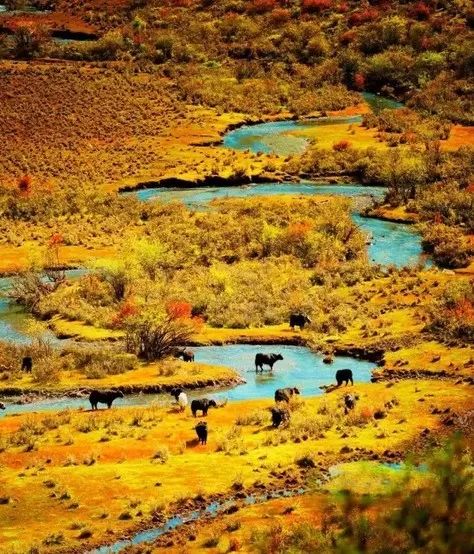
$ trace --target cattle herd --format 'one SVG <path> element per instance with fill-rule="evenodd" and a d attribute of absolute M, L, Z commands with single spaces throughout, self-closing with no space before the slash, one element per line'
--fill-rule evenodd
<path fill-rule="evenodd" d="M 272 424 L 274 428 L 289 424 L 290 419 L 290 412 L 287 406 L 293 396 L 300 394 L 299 388 L 294 387 L 276 389 L 274 397 L 276 405 L 270 408 Z M 124 398 L 124 393 L 119 390 L 93 390 L 88 397 L 93 411 L 98 409 L 98 404 L 106 404 L 109 409 L 117 398 Z M 283 359 L 282 354 L 268 353 L 257 353 L 255 357 L 255 366 L 256 372 L 263 372 L 263 366 L 268 366 L 271 372 L 275 363 Z M 216 400 L 205 398 L 193 399 L 190 406 L 193 417 L 197 417 L 197 413 L 201 411 L 202 417 L 207 417 L 209 408 L 217 408 Z M 188 405 L 188 396 L 183 388 L 175 387 L 169 392 L 175 400 L 180 412 L 184 412 Z M 351 369 L 342 369 L 337 371 L 335 376 L 338 388 L 344 383 L 353 385 L 353 375 Z M 208 430 L 207 421 L 201 421 L 194 427 L 199 443 L 203 445 L 207 444 Z M 310 323 L 309 318 L 303 314 L 293 314 L 290 318 L 290 327 L 299 326 L 302 330 L 306 323 Z M 344 412 L 346 416 L 355 406 L 358 396 L 351 394 L 347 394 L 343 397 L 344 405 Z M 194 352 L 185 348 L 180 348 L 175 353 L 175 357 L 181 358 L 186 362 L 194 362 Z M 22 360 L 21 370 L 28 372 L 32 372 L 33 362 L 31 356 L 25 356 Z M 0 401 L 0 410 L 5 410 L 5 405 Z"/>

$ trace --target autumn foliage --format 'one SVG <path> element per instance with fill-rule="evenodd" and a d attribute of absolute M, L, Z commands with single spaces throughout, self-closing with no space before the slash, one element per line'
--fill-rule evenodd
<path fill-rule="evenodd" d="M 179 319 L 191 319 L 192 315 L 192 308 L 191 304 L 185 301 L 170 301 L 166 306 L 166 310 L 167 314 L 170 318 L 174 320 Z"/>
<path fill-rule="evenodd" d="M 26 174 L 19 178 L 19 179 L 17 183 L 17 187 L 19 192 L 21 196 L 28 196 L 31 194 L 32 190 L 32 179 L 30 175 Z"/>
<path fill-rule="evenodd" d="M 302 5 L 302 10 L 311 13 L 319 13 L 332 7 L 332 0 L 303 0 Z"/>
<path fill-rule="evenodd" d="M 333 150 L 337 152 L 340 152 L 348 150 L 351 146 L 351 145 L 350 141 L 346 140 L 342 140 L 338 142 L 333 144 Z"/>
<path fill-rule="evenodd" d="M 129 298 L 129 299 L 124 300 L 119 309 L 112 322 L 113 327 L 122 327 L 127 320 L 139 314 L 139 310 L 133 299 Z"/>

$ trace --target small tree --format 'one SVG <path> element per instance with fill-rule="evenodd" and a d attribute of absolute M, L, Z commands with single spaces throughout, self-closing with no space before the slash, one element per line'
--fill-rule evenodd
<path fill-rule="evenodd" d="M 32 25 L 26 24 L 22 24 L 15 28 L 13 35 L 13 51 L 16 58 L 25 59 L 30 59 L 41 53 L 43 43 L 45 38 L 44 33 Z"/>
<path fill-rule="evenodd" d="M 136 354 L 140 358 L 149 361 L 161 359 L 173 353 L 176 347 L 184 344 L 188 342 L 194 330 L 192 319 L 177 318 L 149 312 L 140 315 L 126 322 L 126 348 L 128 352 Z"/>

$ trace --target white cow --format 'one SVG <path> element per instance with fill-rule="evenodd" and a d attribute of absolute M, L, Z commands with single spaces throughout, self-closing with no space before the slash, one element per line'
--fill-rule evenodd
<path fill-rule="evenodd" d="M 188 404 L 188 398 L 185 392 L 182 392 L 178 395 L 177 400 L 178 404 L 180 408 L 180 411 L 185 411 L 186 408 Z"/>

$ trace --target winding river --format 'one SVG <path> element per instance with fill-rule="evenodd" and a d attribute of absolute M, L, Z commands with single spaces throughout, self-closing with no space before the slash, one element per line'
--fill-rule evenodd
<path fill-rule="evenodd" d="M 275 388 L 286 386 L 298 386 L 304 394 L 313 395 L 320 393 L 318 386 L 332 381 L 335 370 L 349 366 L 354 370 L 356 380 L 369 382 L 373 363 L 349 358 L 337 358 L 331 366 L 323 365 L 321 356 L 304 347 L 290 346 L 274 346 L 270 348 L 259 345 L 228 345 L 221 347 L 201 347 L 196 349 L 196 362 L 233 367 L 247 380 L 246 384 L 215 394 L 218 399 L 242 400 L 251 398 L 272 397 Z M 142 202 L 157 199 L 165 202 L 180 201 L 191 208 L 199 210 L 209 209 L 211 200 L 229 197 L 241 197 L 279 195 L 338 195 L 350 197 L 382 198 L 385 190 L 380 187 L 368 187 L 351 184 L 344 185 L 318 184 L 308 181 L 297 183 L 267 183 L 252 185 L 211 188 L 160 188 L 148 189 L 126 194 L 136 194 Z M 421 261 L 421 250 L 420 237 L 411 226 L 362 217 L 354 211 L 353 220 L 370 236 L 369 255 L 373 263 L 402 266 Z M 343 123 L 360 121 L 360 116 L 350 118 L 325 118 L 303 122 L 289 121 L 241 127 L 224 136 L 223 146 L 233 148 L 248 148 L 254 151 L 261 151 L 262 145 L 273 151 L 274 139 L 281 139 L 287 131 L 300 126 L 318 126 L 336 122 Z M 20 342 L 28 341 L 23 329 L 26 317 L 21 308 L 11 304 L 4 298 L 0 298 L 0 338 Z M 14 412 L 87 407 L 87 400 L 69 399 L 47 399 L 31 404 L 15 406 Z M 267 372 L 262 375 L 255 375 L 253 364 L 255 351 L 280 351 L 285 359 L 276 365 L 273 373 Z M 136 395 L 117 402 L 123 405 L 143 405 L 152 402 L 169 402 L 169 396 L 159 395 Z M 402 105 L 371 95 L 365 95 L 374 110 L 387 107 L 396 109 Z M 11 285 L 9 278 L 0 279 L 0 292 L 6 292 Z M 68 276 L 74 278 L 81 274 L 81 270 L 68 272 Z M 195 394 L 203 395 L 202 391 Z"/>
<path fill-rule="evenodd" d="M 275 388 L 297 386 L 304 396 L 314 396 L 322 394 L 319 386 L 333 382 L 335 370 L 350 367 L 353 371 L 355 380 L 361 382 L 369 382 L 372 370 L 376 367 L 374 363 L 346 356 L 337 356 L 331 365 L 323 364 L 323 356 L 305 347 L 286 345 L 253 345 L 233 344 L 235 345 L 211 346 L 193 348 L 196 362 L 205 364 L 222 365 L 233 368 L 247 382 L 234 388 L 203 391 L 202 389 L 189 392 L 189 398 L 195 398 L 210 395 L 220 402 L 227 400 L 242 400 L 264 398 L 273 398 Z M 54 411 L 68 409 L 90 409 L 88 398 L 68 398 L 61 397 L 41 400 L 30 404 L 14 405 L 9 406 L 8 413 L 26 413 L 34 411 Z M 170 405 L 170 394 L 137 394 L 116 400 L 115 405 L 122 406 Z M 255 352 L 280 352 L 284 359 L 276 363 L 273 372 L 265 371 L 256 375 L 254 363 Z M 0 418 L 5 415 L 5 411 L 0 411 Z"/>
<path fill-rule="evenodd" d="M 362 122 L 362 116 L 356 115 L 347 117 L 341 116 L 332 116 L 303 120 L 290 120 L 271 122 L 255 125 L 245 125 L 227 133 L 224 137 L 223 142 L 224 147 L 236 150 L 249 150 L 253 152 L 272 153 L 284 156 L 302 153 L 308 145 L 308 141 L 304 138 L 286 134 L 292 131 L 301 131 L 337 124 L 354 124 Z M 396 101 L 369 93 L 364 93 L 363 97 L 375 113 L 383 109 L 399 109 L 404 105 Z"/>
<path fill-rule="evenodd" d="M 261 398 L 272 398 L 276 387 L 297 386 L 303 395 L 310 396 L 321 394 L 320 385 L 332 382 L 337 369 L 349 367 L 353 370 L 355 381 L 369 382 L 374 363 L 349 357 L 336 357 L 331 365 L 323 364 L 322 356 L 304 347 L 283 345 L 269 347 L 261 345 L 238 345 L 195 347 L 196 362 L 232 367 L 246 380 L 245 384 L 215 393 L 201 390 L 190 394 L 190 398 L 210 394 L 218 400 L 241 400 Z M 205 209 L 212 200 L 221 198 L 284 195 L 339 195 L 347 197 L 383 198 L 384 189 L 377 187 L 364 187 L 356 185 L 330 185 L 302 182 L 298 183 L 268 183 L 235 187 L 181 189 L 159 188 L 143 190 L 135 193 L 141 200 L 181 201 L 192 209 Z M 303 152 L 309 143 L 305 138 L 286 135 L 290 131 L 335 124 L 359 123 L 361 116 L 347 117 L 328 117 L 304 121 L 283 121 L 241 127 L 226 134 L 223 141 L 224 148 L 287 155 Z M 415 263 L 421 260 L 420 238 L 412 227 L 363 217 L 354 211 L 353 220 L 370 236 L 369 255 L 374 263 L 401 266 Z M 199 520 L 204 515 L 212 517 L 222 513 L 231 502 L 213 502 L 202 511 L 196 511 L 184 516 L 173 516 L 163 525 L 138 533 L 129 540 L 125 540 L 94 550 L 94 554 L 118 553 L 131 544 L 138 544 L 155 539 L 170 530 L 177 528 L 187 522 Z M 11 279 L 3 277 L 0 281 L 0 339 L 23 343 L 29 340 L 24 329 L 27 316 L 22 308 L 10 303 L 5 296 L 12 284 Z M 87 399 L 55 398 L 22 405 L 10 405 L 8 411 L 0 411 L 0 417 L 13 413 L 89 408 Z M 256 351 L 271 351 L 282 353 L 284 359 L 276 364 L 273 372 L 255 373 L 253 362 Z M 116 406 L 141 406 L 153 404 L 169 404 L 170 395 L 131 395 L 116 401 Z M 401 104 L 366 93 L 365 98 L 374 110 L 385 108 L 399 108 Z M 266 500 L 266 496 L 261 498 L 250 496 L 244 501 L 249 504 Z M 84 273 L 82 269 L 68 272 L 68 278 L 76 278 Z M 291 491 L 283 491 L 273 496 L 290 496 Z M 6 7 L 0 3 L 0 13 L 6 13 Z M 51 333 L 47 338 L 60 343 Z"/>

